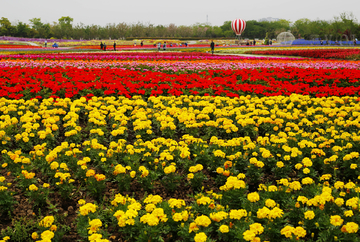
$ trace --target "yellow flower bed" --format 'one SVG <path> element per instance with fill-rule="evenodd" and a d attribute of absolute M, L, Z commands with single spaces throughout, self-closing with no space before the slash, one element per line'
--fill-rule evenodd
<path fill-rule="evenodd" d="M 77 229 L 80 236 L 91 241 L 105 240 L 114 230 L 122 232 L 123 238 L 141 241 L 176 238 L 186 240 L 204 241 L 211 239 L 222 241 L 237 239 L 248 241 L 279 241 L 289 238 L 296 240 L 314 240 L 323 236 L 333 239 L 355 241 L 357 237 L 359 218 L 359 193 L 360 107 L 358 97 L 311 98 L 307 96 L 291 95 L 292 96 L 261 97 L 242 96 L 238 98 L 189 96 L 171 97 L 151 97 L 145 101 L 139 96 L 130 99 L 123 97 L 94 97 L 88 101 L 84 98 L 73 100 L 69 99 L 19 100 L 0 99 L 1 173 L 10 175 L 0 176 L 0 192 L 8 201 L 12 199 L 14 189 L 22 189 L 34 204 L 46 204 L 50 193 L 54 192 L 65 198 L 77 196 L 79 203 L 77 210 Z M 41 219 L 36 231 L 31 231 L 33 238 L 43 237 L 54 241 L 61 232 L 60 225 L 52 216 Z M 189 196 L 181 196 L 177 191 L 186 188 Z M 8 180 L 12 174 L 18 179 L 10 184 Z M 110 186 L 113 192 L 110 196 L 104 194 Z M 1 208 L 11 211 L 11 204 Z"/>

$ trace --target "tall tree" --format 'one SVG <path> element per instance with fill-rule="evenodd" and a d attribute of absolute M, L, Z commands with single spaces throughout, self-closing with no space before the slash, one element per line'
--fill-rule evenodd
<path fill-rule="evenodd" d="M 73 27 L 72 26 L 73 18 L 72 18 L 68 16 L 64 16 L 60 18 L 59 17 L 58 21 L 60 28 L 60 32 L 62 36 L 62 38 L 71 38 L 72 31 Z"/>
<path fill-rule="evenodd" d="M 22 22 L 18 22 L 17 26 L 16 27 L 16 32 L 15 36 L 18 37 L 31 37 L 30 35 L 31 31 L 30 27 L 26 24 Z"/>
<path fill-rule="evenodd" d="M 16 31 L 16 27 L 12 25 L 8 19 L 4 17 L 3 16 L 0 20 L 0 35 L 13 36 L 15 35 Z"/>

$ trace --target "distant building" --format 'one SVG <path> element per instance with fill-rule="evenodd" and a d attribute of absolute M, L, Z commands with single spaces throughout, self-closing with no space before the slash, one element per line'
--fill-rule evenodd
<path fill-rule="evenodd" d="M 278 18 L 266 17 L 268 18 L 263 18 L 258 20 L 258 22 L 263 22 L 267 21 L 268 22 L 273 22 L 281 20 Z"/>

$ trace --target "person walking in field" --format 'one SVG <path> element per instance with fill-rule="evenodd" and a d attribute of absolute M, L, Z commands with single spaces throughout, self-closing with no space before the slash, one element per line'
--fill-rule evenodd
<path fill-rule="evenodd" d="M 116 44 L 115 40 L 113 45 L 114 51 L 116 51 Z"/>
<path fill-rule="evenodd" d="M 214 52 L 215 45 L 212 39 L 210 46 L 212 54 L 213 56 Z"/>
<path fill-rule="evenodd" d="M 159 41 L 158 46 L 158 51 L 160 51 L 161 47 L 161 43 Z"/>
<path fill-rule="evenodd" d="M 105 52 L 106 50 L 106 43 L 104 43 L 103 48 Z"/>
<path fill-rule="evenodd" d="M 103 51 L 103 47 L 104 47 L 102 42 L 101 42 L 100 47 Z"/>
<path fill-rule="evenodd" d="M 164 52 L 166 49 L 166 42 L 164 42 L 163 47 Z"/>

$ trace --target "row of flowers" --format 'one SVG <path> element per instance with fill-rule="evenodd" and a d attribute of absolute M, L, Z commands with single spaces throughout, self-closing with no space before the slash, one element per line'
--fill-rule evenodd
<path fill-rule="evenodd" d="M 178 60 L 129 60 L 115 61 L 109 60 L 105 61 L 89 60 L 31 60 L 24 59 L 6 60 L 0 61 L 0 68 L 19 66 L 24 67 L 36 67 L 43 68 L 48 67 L 53 68 L 70 66 L 80 68 L 123 68 L 133 70 L 147 70 L 164 72 L 169 73 L 190 73 L 208 70 L 224 70 L 241 69 L 264 68 L 302 68 L 325 69 L 360 69 L 360 63 L 355 61 L 323 60 L 301 60 L 286 58 L 269 59 L 249 57 L 244 57 L 239 60 L 188 60 L 184 61 Z"/>
<path fill-rule="evenodd" d="M 114 52 L 110 53 L 106 52 L 85 52 L 69 53 L 65 52 L 63 53 L 60 52 L 56 53 L 45 53 L 33 54 L 29 53 L 0 55 L 0 59 L 5 60 L 19 59 L 34 60 L 117 60 L 115 61 L 122 60 L 181 60 L 185 61 L 190 60 L 229 60 L 258 59 L 258 57 L 252 57 L 245 58 L 241 56 L 221 55 L 212 55 L 208 53 L 204 53 L 192 52 L 188 53 L 178 52 L 150 52 L 146 53 L 138 52 Z M 280 59 L 275 57 L 265 57 L 260 59 Z"/>
<path fill-rule="evenodd" d="M 317 58 L 324 58 L 347 59 L 359 59 L 360 53 L 360 48 L 342 48 L 338 49 L 318 49 L 296 50 L 291 49 L 287 50 L 260 50 L 246 51 L 245 54 L 269 55 L 273 55 L 296 56 L 306 57 Z"/>
<path fill-rule="evenodd" d="M 23 48 L 30 49 L 35 49 L 42 48 L 38 46 L 26 45 L 14 45 L 16 44 L 12 45 L 0 44 L 0 49 L 25 49 Z"/>
<path fill-rule="evenodd" d="M 123 95 L 128 97 L 139 94 L 147 96 L 170 95 L 178 96 L 183 94 L 220 95 L 234 97 L 251 94 L 270 96 L 283 95 L 290 95 L 294 93 L 320 97 L 325 96 L 332 96 L 357 95 L 360 89 L 359 85 L 360 71 L 356 69 L 315 69 L 309 68 L 305 69 L 297 68 L 265 68 L 234 70 L 211 70 L 189 74 L 170 74 L 145 70 L 132 70 L 112 68 L 83 68 L 67 67 L 63 68 L 17 67 L 5 67 L 0 69 L 0 97 L 6 97 L 18 99 L 23 97 L 27 99 L 33 98 L 62 97 L 70 98 L 90 95 Z"/>
<path fill-rule="evenodd" d="M 141 97 L 128 98 L 100 97 L 73 99 L 15 100 L 1 99 L 1 113 L 0 132 L 2 157 L 1 164 L 1 211 L 11 212 L 14 202 L 14 191 L 19 188 L 32 203 L 34 209 L 45 206 L 54 193 L 59 193 L 64 200 L 78 192 L 76 230 L 80 237 L 92 241 L 101 238 L 105 241 L 113 236 L 118 239 L 143 241 L 172 240 L 195 241 L 278 241 L 287 239 L 308 241 L 322 239 L 345 241 L 356 241 L 358 237 L 359 211 L 358 187 L 360 138 L 359 128 L 360 108 L 356 97 L 311 98 L 302 95 L 258 98 L 247 96 L 237 98 L 188 96 L 174 97 L 152 97 L 146 101 Z M 32 239 L 59 241 L 66 229 L 51 216 L 40 218 L 38 226 L 32 230 Z M 174 195 L 181 187 L 189 189 L 188 197 L 160 196 L 159 189 Z M 131 192 L 138 193 L 141 189 L 153 194 L 135 199 Z M 109 201 L 103 200 L 105 191 L 111 186 L 116 192 L 108 197 Z"/>

